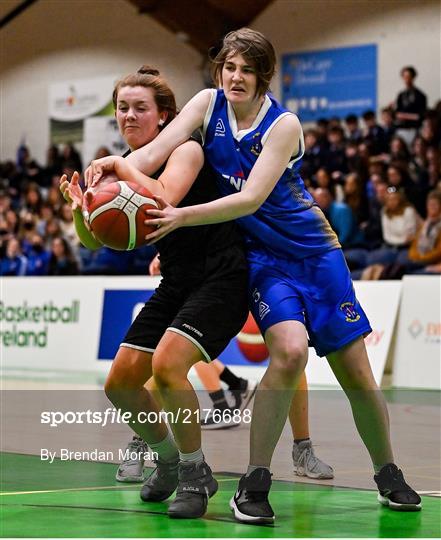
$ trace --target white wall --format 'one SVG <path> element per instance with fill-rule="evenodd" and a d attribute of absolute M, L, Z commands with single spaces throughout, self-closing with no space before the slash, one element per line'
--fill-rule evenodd
<path fill-rule="evenodd" d="M 200 54 L 186 44 L 177 41 L 174 35 L 166 30 L 147 15 L 139 15 L 135 7 L 125 0 L 40 0 L 0 31 L 0 48 L 2 55 L 2 74 L 0 107 L 1 119 L 1 138 L 0 159 L 13 159 L 22 135 L 26 137 L 26 141 L 37 160 L 44 164 L 46 150 L 49 144 L 48 87 L 53 82 L 107 75 L 126 75 L 145 63 L 157 66 L 176 92 L 178 105 L 182 105 L 203 86 L 200 68 L 202 60 Z"/>
<path fill-rule="evenodd" d="M 390 103 L 402 88 L 402 83 L 399 73 L 403 65 L 414 65 L 420 73 L 415 83 L 428 95 L 429 105 L 433 105 L 441 98 L 440 63 L 440 10 L 441 4 L 439 0 L 277 0 L 254 21 L 253 27 L 261 31 L 270 38 L 279 54 L 361 44 L 378 44 L 378 106 L 383 107 Z M 278 77 L 272 87 L 275 94 L 280 96 L 280 82 Z"/>
<path fill-rule="evenodd" d="M 0 159 L 14 159 L 17 146 L 23 134 L 36 159 L 44 163 L 49 140 L 48 105 L 48 87 L 52 82 L 131 72 L 143 63 L 156 64 L 175 90 L 180 106 L 203 85 L 200 71 L 201 55 L 185 44 L 177 41 L 175 36 L 146 15 L 138 15 L 135 7 L 125 0 L 40 0 L 0 31 L 0 48 L 2 56 Z M 427 93 L 431 106 L 440 98 L 440 0 L 276 0 L 251 25 L 264 32 L 274 43 L 279 53 L 377 42 L 379 50 L 379 77 L 378 102 L 380 107 L 392 101 L 401 88 L 400 69 L 405 64 L 414 64 L 420 73 L 416 83 Z M 274 93 L 280 94 L 278 77 L 273 84 Z M 174 0 L 181 3 L 185 10 L 185 0 Z"/>

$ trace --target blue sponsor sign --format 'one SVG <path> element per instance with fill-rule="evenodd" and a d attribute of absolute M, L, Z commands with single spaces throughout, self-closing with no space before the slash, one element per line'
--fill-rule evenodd
<path fill-rule="evenodd" d="M 113 360 L 119 347 L 119 346 L 132 322 L 144 304 L 152 295 L 155 290 L 105 290 L 104 295 L 103 310 L 100 333 L 98 357 L 99 360 Z"/>
<path fill-rule="evenodd" d="M 132 322 L 144 304 L 153 294 L 154 290 L 126 290 L 105 290 L 104 295 L 103 310 L 100 333 L 98 357 L 99 360 L 113 360 L 118 350 L 119 346 Z M 233 338 L 229 344 L 219 357 L 224 364 L 233 365 L 253 365 L 245 357 L 239 349 L 237 338 Z M 267 365 L 267 361 L 257 364 L 260 365 Z"/>
<path fill-rule="evenodd" d="M 371 109 L 375 111 L 377 107 L 377 45 L 367 45 L 285 54 L 282 58 L 282 97 L 284 106 L 299 115 L 301 122 L 311 122 L 321 118 L 338 117 L 342 118 L 348 114 L 360 115 L 365 111 Z"/>

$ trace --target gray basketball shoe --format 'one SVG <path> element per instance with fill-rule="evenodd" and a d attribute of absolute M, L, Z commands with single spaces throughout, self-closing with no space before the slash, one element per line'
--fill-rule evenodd
<path fill-rule="evenodd" d="M 178 484 L 178 471 L 179 459 L 168 463 L 159 459 L 158 460 L 154 460 L 156 467 L 141 488 L 140 496 L 143 501 L 148 502 L 160 502 L 170 497 L 175 490 Z"/>
<path fill-rule="evenodd" d="M 173 518 L 197 518 L 201 517 L 205 514 L 208 503 L 208 499 L 214 495 L 218 489 L 218 484 L 212 475 L 212 471 L 205 461 L 198 463 L 187 463 L 181 462 L 179 465 L 179 481 L 176 498 L 170 505 L 168 509 L 168 515 Z"/>
<path fill-rule="evenodd" d="M 124 460 L 120 463 L 116 475 L 116 480 L 120 482 L 131 482 L 135 483 L 144 481 L 144 476 L 143 472 L 144 466 L 144 454 L 149 451 L 147 444 L 138 436 L 136 434 L 128 444 L 124 452 Z"/>
<path fill-rule="evenodd" d="M 294 472 L 299 476 L 306 476 L 313 479 L 332 479 L 334 476 L 332 467 L 331 467 L 316 457 L 310 440 L 300 442 L 299 444 L 294 442 L 293 446 L 292 455 L 294 466 Z"/>

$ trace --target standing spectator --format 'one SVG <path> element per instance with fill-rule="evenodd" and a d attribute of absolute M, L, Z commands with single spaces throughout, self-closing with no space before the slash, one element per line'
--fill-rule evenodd
<path fill-rule="evenodd" d="M 77 275 L 79 272 L 78 264 L 74 256 L 66 239 L 61 237 L 57 237 L 52 240 L 48 271 L 48 275 Z"/>
<path fill-rule="evenodd" d="M 397 134 L 403 138 L 409 147 L 421 126 L 427 106 L 427 99 L 425 94 L 414 85 L 414 81 L 417 76 L 417 70 L 412 66 L 407 66 L 402 68 L 400 74 L 406 88 L 398 94 L 395 105 L 395 122 L 397 129 Z"/>

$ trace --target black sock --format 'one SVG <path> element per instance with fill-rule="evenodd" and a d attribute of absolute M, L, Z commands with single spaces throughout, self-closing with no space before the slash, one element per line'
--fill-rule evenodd
<path fill-rule="evenodd" d="M 298 444 L 305 441 L 310 441 L 310 440 L 309 436 L 308 438 L 298 439 L 294 439 L 294 441 L 297 445 Z"/>
<path fill-rule="evenodd" d="M 213 408 L 215 409 L 224 410 L 229 408 L 229 405 L 227 401 L 223 390 L 221 388 L 221 390 L 209 393 L 209 395 L 213 403 Z"/>
<path fill-rule="evenodd" d="M 220 379 L 227 384 L 230 390 L 243 390 L 247 387 L 247 382 L 246 380 L 236 376 L 229 368 L 225 366 L 224 369 L 220 375 Z"/>

